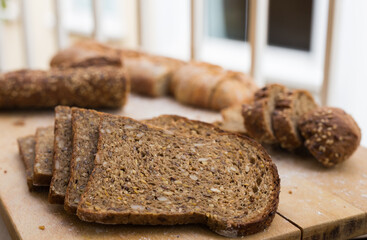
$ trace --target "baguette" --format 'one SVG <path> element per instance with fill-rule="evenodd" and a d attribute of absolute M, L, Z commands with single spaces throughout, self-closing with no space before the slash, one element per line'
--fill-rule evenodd
<path fill-rule="evenodd" d="M 245 121 L 244 118 L 242 114 L 242 104 L 237 104 L 226 108 L 221 111 L 222 118 L 223 120 L 220 125 L 221 128 L 228 131 L 236 132 L 246 134 L 247 130 L 246 132 L 244 121 Z"/>
<path fill-rule="evenodd" d="M 62 70 L 58 69 L 54 69 L 49 71 L 29 70 L 21 70 L 4 74 L 0 74 L 0 109 L 25 108 L 50 108 L 58 105 L 79 106 L 83 107 L 100 108 L 104 107 L 115 108 L 123 106 L 126 102 L 129 89 L 129 80 L 124 70 L 120 68 L 107 66 L 105 67 L 71 68 Z"/>
<path fill-rule="evenodd" d="M 275 215 L 278 203 L 279 189 L 279 177 L 275 166 L 266 152 L 261 146 L 248 138 L 223 132 L 210 135 L 204 138 L 186 134 L 176 134 L 170 130 L 153 127 L 128 118 L 108 115 L 103 115 L 99 131 L 100 135 L 94 169 L 90 178 L 86 189 L 78 206 L 77 215 L 81 220 L 109 224 L 174 224 L 203 223 L 219 234 L 232 237 L 250 234 L 260 231 L 269 226 Z M 229 158 L 222 154 L 234 155 Z M 236 200 L 229 203 L 227 199 Z"/>

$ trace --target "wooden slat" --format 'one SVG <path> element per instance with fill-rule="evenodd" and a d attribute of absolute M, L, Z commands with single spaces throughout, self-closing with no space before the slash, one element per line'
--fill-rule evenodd
<path fill-rule="evenodd" d="M 62 24 L 62 0 L 55 0 L 54 3 L 55 22 L 56 41 L 58 49 L 59 50 L 67 47 L 67 39 L 66 32 Z"/>
<path fill-rule="evenodd" d="M 190 27 L 191 25 L 190 32 L 190 59 L 193 60 L 196 58 L 195 51 L 195 27 L 196 23 L 195 12 L 195 0 L 191 0 L 190 3 Z"/>
<path fill-rule="evenodd" d="M 33 57 L 31 32 L 30 28 L 31 24 L 31 20 L 29 16 L 29 11 L 30 7 L 29 5 L 29 1 L 25 0 L 20 0 L 20 4 L 22 27 L 23 41 L 24 45 L 25 57 L 25 61 L 26 67 L 31 68 L 33 68 Z"/>
<path fill-rule="evenodd" d="M 326 42 L 325 54 L 324 67 L 324 71 L 323 82 L 321 92 L 321 97 L 320 95 L 322 105 L 327 105 L 328 94 L 329 90 L 330 78 L 331 64 L 332 58 L 332 54 L 333 34 L 335 26 L 335 4 L 336 6 L 335 0 L 329 0 L 328 21 L 327 33 Z"/>
<path fill-rule="evenodd" d="M 4 51 L 2 50 L 3 48 L 3 37 L 1 36 L 4 36 L 3 29 L 3 24 L 0 20 L 0 73 L 4 71 Z"/>
<path fill-rule="evenodd" d="M 136 0 L 137 2 L 137 7 L 136 5 L 137 13 L 137 20 L 136 18 L 137 24 L 137 38 L 138 46 L 141 47 L 142 45 L 142 23 L 141 8 L 141 4 L 142 4 L 141 0 Z"/>
<path fill-rule="evenodd" d="M 93 15 L 92 13 L 94 25 L 92 34 L 93 38 L 97 40 L 98 41 L 103 41 L 104 39 L 104 37 L 102 33 L 101 19 L 102 17 L 102 4 L 101 0 L 92 0 L 92 9 Z"/>

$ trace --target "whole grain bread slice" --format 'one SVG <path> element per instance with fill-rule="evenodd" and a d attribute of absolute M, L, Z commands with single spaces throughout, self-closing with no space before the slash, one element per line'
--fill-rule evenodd
<path fill-rule="evenodd" d="M 273 144 L 278 143 L 273 131 L 272 120 L 272 114 L 275 108 L 276 101 L 281 98 L 287 89 L 283 86 L 278 84 L 272 84 L 266 86 L 259 90 L 255 93 L 254 102 L 253 104 L 243 104 L 242 114 L 245 120 L 244 122 L 247 133 L 249 136 L 262 143 L 269 144 Z"/>
<path fill-rule="evenodd" d="M 85 191 L 79 204 L 77 214 L 79 218 L 85 221 L 96 222 L 108 224 L 174 224 L 203 223 L 208 225 L 213 231 L 225 236 L 242 236 L 260 231 L 269 226 L 275 214 L 278 202 L 279 190 L 279 177 L 275 166 L 266 152 L 259 144 L 245 137 L 224 132 L 219 132 L 211 137 L 186 134 L 176 134 L 172 131 L 147 125 L 129 118 L 107 115 L 102 115 L 99 133 L 98 152 L 95 159 L 95 166 Z"/>
<path fill-rule="evenodd" d="M 283 95 L 283 98 L 278 99 L 276 103 L 276 108 L 272 115 L 272 125 L 274 133 L 281 147 L 289 150 L 293 150 L 302 146 L 303 144 L 303 140 L 298 130 L 297 126 L 297 122 L 299 118 L 308 112 L 316 108 L 317 105 L 311 94 L 307 91 L 303 90 L 296 90 L 290 91 Z"/>
<path fill-rule="evenodd" d="M 71 108 L 66 106 L 57 106 L 55 109 L 55 119 L 54 142 L 54 147 L 53 170 L 52 179 L 50 185 L 49 194 L 48 199 L 50 203 L 59 204 L 63 204 L 64 202 L 65 195 L 70 176 L 70 166 L 72 150 L 72 135 L 71 112 Z"/>
<path fill-rule="evenodd" d="M 36 145 L 35 136 L 32 135 L 23 137 L 17 139 L 21 160 L 22 160 L 25 167 L 26 173 L 27 184 L 30 191 L 31 191 L 36 187 L 34 186 L 33 185 L 33 169 L 35 158 L 35 143 Z"/>
<path fill-rule="evenodd" d="M 70 166 L 70 177 L 65 196 L 64 207 L 68 213 L 75 213 L 82 193 L 83 193 L 88 181 L 90 173 L 92 172 L 94 165 L 93 163 L 95 155 L 97 151 L 99 121 L 100 121 L 99 113 L 93 110 L 82 109 L 78 108 L 72 108 L 72 131 L 73 135 L 72 140 L 72 154 Z"/>
<path fill-rule="evenodd" d="M 33 185 L 38 186 L 49 186 L 52 176 L 52 162 L 53 158 L 54 136 L 54 129 L 53 125 L 48 127 L 43 127 L 37 128 L 36 132 L 35 141 L 36 141 L 35 146 L 35 157 L 33 173 Z"/>

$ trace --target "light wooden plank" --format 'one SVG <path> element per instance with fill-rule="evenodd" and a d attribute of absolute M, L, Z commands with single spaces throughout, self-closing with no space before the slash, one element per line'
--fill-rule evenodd
<path fill-rule="evenodd" d="M 167 227 L 157 226 L 110 226 L 81 222 L 77 217 L 66 214 L 62 206 L 52 205 L 47 202 L 47 192 L 30 193 L 27 188 L 23 164 L 19 160 L 16 138 L 29 134 L 33 134 L 36 128 L 40 126 L 46 126 L 53 123 L 53 111 L 3 112 L 0 116 L 0 130 L 2 134 L 0 138 L 0 203 L 1 214 L 6 217 L 9 229 L 15 239 L 100 239 L 177 239 L 177 235 L 181 239 L 226 239 L 208 230 L 205 226 L 193 225 Z M 142 119 L 168 113 L 181 115 L 196 119 L 212 122 L 220 119 L 220 113 L 201 110 L 181 105 L 169 98 L 150 99 L 130 95 L 127 107 L 122 111 L 109 111 L 112 113 L 124 115 Z M 269 229 L 254 235 L 244 238 L 247 239 L 300 239 L 300 230 L 277 214 Z M 45 226 L 45 230 L 40 230 L 38 226 Z"/>
<path fill-rule="evenodd" d="M 302 229 L 303 235 L 303 239 L 345 239 L 361 235 L 365 233 L 366 213 L 331 193 L 327 189 L 318 187 L 313 183 L 306 180 L 295 177 L 282 181 L 281 187 L 280 204 L 278 210 L 279 214 L 290 220 Z"/>
<path fill-rule="evenodd" d="M 94 39 L 95 39 L 102 42 L 104 40 L 104 36 L 103 36 L 101 23 L 102 15 L 102 1 L 100 0 L 92 0 L 92 9 L 93 15 L 92 13 L 94 25 L 93 32 L 92 34 Z"/>
<path fill-rule="evenodd" d="M 31 20 L 29 16 L 29 11 L 30 7 L 29 5 L 29 1 L 25 0 L 21 0 L 20 3 L 21 12 L 22 30 L 24 47 L 25 55 L 25 61 L 26 67 L 31 68 L 33 68 L 33 57 L 31 33 L 30 31 L 31 25 Z"/>

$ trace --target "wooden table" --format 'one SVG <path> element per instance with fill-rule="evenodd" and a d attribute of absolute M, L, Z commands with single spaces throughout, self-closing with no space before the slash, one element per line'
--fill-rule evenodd
<path fill-rule="evenodd" d="M 281 192 L 278 213 L 269 229 L 257 234 L 245 238 L 248 239 L 344 239 L 365 234 L 367 233 L 367 150 L 361 147 L 349 160 L 334 169 L 325 169 L 309 156 L 301 156 L 278 150 L 269 149 L 270 154 L 277 165 L 281 179 Z M 19 158 L 16 139 L 21 136 L 34 133 L 37 127 L 53 124 L 53 111 L 44 111 L 0 112 L 0 212 L 5 221 L 11 235 L 15 239 L 167 239 L 225 239 L 208 230 L 205 226 L 191 225 L 167 227 L 147 226 L 108 226 L 81 222 L 77 217 L 66 214 L 62 206 L 52 205 L 47 202 L 47 192 L 30 193 L 27 189 L 23 165 Z M 211 122 L 222 119 L 218 113 L 196 109 L 180 105 L 170 98 L 150 99 L 131 95 L 127 106 L 121 111 L 112 111 L 112 113 L 133 117 L 137 119 L 148 118 L 162 114 L 176 114 L 195 119 Z M 39 229 L 39 226 L 45 226 L 44 230 Z"/>

